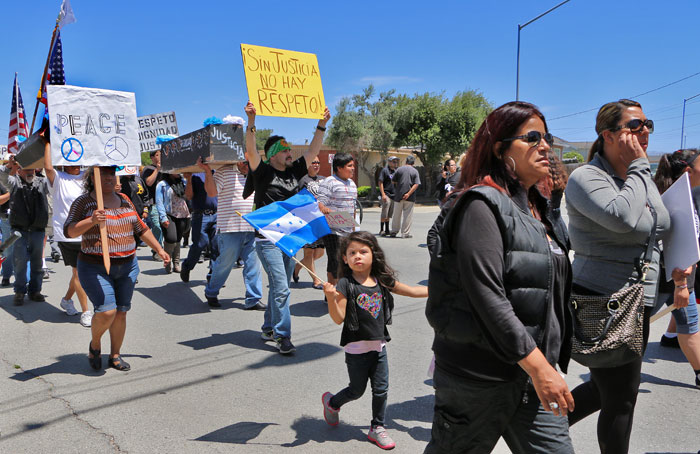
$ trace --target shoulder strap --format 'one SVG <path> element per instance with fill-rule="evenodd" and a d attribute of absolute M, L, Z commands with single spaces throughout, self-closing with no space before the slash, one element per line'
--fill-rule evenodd
<path fill-rule="evenodd" d="M 656 242 L 657 218 L 657 214 L 654 208 L 649 204 L 647 204 L 649 210 L 652 216 L 652 228 L 646 244 L 644 257 L 637 260 L 636 267 L 640 281 L 644 280 L 646 276 L 646 273 L 651 262 L 655 244 Z"/>

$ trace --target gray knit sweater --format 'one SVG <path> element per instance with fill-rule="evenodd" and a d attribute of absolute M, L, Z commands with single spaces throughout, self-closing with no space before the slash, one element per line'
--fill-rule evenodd
<path fill-rule="evenodd" d="M 572 248 L 576 252 L 573 264 L 573 282 L 596 292 L 611 293 L 636 281 L 635 261 L 644 255 L 644 248 L 652 226 L 652 215 L 647 207 L 647 203 L 654 208 L 657 214 L 657 242 L 650 267 L 645 280 L 645 305 L 653 306 L 656 298 L 660 251 L 658 244 L 670 230 L 671 220 L 652 178 L 648 160 L 644 158 L 635 159 L 627 168 L 627 178 L 623 180 L 616 176 L 609 162 L 598 153 L 590 163 L 572 171 L 566 190 L 566 207 L 569 217 L 569 232 Z"/>

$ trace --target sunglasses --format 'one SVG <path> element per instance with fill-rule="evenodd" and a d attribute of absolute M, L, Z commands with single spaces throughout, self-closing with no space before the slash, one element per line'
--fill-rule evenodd
<path fill-rule="evenodd" d="M 517 140 L 522 140 L 528 143 L 532 147 L 537 147 L 540 143 L 543 138 L 548 145 L 552 146 L 554 142 L 554 136 L 550 133 L 545 133 L 543 134 L 539 131 L 530 131 L 526 134 L 502 140 L 502 142 L 509 142 Z"/>
<path fill-rule="evenodd" d="M 615 132 L 622 129 L 629 129 L 633 133 L 641 132 L 644 126 L 648 127 L 649 133 L 653 133 L 654 129 L 654 122 L 651 120 L 632 119 L 624 125 L 617 126 L 617 127 L 610 130 L 611 132 Z"/>
<path fill-rule="evenodd" d="M 320 162 L 318 161 L 314 161 L 310 164 L 315 165 L 320 165 Z"/>

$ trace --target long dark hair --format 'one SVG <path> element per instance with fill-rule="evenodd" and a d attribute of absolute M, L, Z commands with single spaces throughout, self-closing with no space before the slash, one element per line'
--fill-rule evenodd
<path fill-rule="evenodd" d="M 617 127 L 622 117 L 623 111 L 630 107 L 639 107 L 641 110 L 641 104 L 635 101 L 628 99 L 621 99 L 617 101 L 604 104 L 599 110 L 596 119 L 596 123 L 595 130 L 598 136 L 591 147 L 589 151 L 587 162 L 591 161 L 597 153 L 603 154 L 604 148 L 604 139 L 602 134 L 605 130 L 609 130 Z"/>
<path fill-rule="evenodd" d="M 352 271 L 349 266 L 342 259 L 346 254 L 349 244 L 354 241 L 361 243 L 369 247 L 373 256 L 370 274 L 383 286 L 389 288 L 393 288 L 396 281 L 396 273 L 387 263 L 384 252 L 379 245 L 374 235 L 366 231 L 357 231 L 351 233 L 347 236 L 341 238 L 338 250 L 339 258 L 338 278 L 344 277 L 349 278 L 352 276 Z"/>
<path fill-rule="evenodd" d="M 671 153 L 662 155 L 656 172 L 654 177 L 654 181 L 660 193 L 664 193 L 685 171 L 687 167 L 691 166 L 700 154 L 700 150 L 696 149 L 682 149 Z"/>
<path fill-rule="evenodd" d="M 481 183 L 487 176 L 510 194 L 520 184 L 515 175 L 503 161 L 503 155 L 511 143 L 502 141 L 515 136 L 520 126 L 533 116 L 540 118 L 545 126 L 545 131 L 549 132 L 543 115 L 535 105 L 526 102 L 514 101 L 502 105 L 489 114 L 478 130 L 468 150 L 457 189 L 460 191 Z"/>

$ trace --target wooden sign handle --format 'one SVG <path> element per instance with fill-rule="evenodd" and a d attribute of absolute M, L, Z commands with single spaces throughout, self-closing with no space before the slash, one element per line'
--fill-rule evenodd
<path fill-rule="evenodd" d="M 103 262 L 108 275 L 110 271 L 110 264 L 109 247 L 106 223 L 107 222 L 99 224 L 102 248 Z M 103 195 L 101 185 L 101 176 L 99 167 L 94 167 L 94 173 L 93 171 L 94 178 L 95 192 L 97 200 L 97 206 L 98 210 L 104 210 L 104 206 Z"/>

